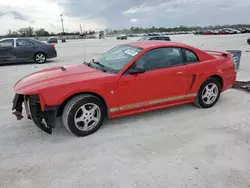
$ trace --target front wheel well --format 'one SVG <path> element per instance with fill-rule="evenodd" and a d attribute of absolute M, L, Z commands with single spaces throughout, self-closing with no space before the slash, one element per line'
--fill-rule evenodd
<path fill-rule="evenodd" d="M 77 93 L 70 96 L 66 99 L 63 102 L 59 107 L 56 114 L 56 117 L 61 117 L 63 112 L 64 108 L 69 101 L 74 97 L 82 94 L 87 94 L 92 95 L 96 97 L 102 101 L 105 106 L 106 115 L 107 115 L 108 109 L 107 103 L 106 102 L 103 97 L 102 97 L 98 94 L 91 92 L 80 92 L 82 93 Z"/>

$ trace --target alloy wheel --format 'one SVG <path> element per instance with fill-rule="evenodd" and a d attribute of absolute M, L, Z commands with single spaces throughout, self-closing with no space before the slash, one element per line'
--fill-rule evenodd
<path fill-rule="evenodd" d="M 87 103 L 80 107 L 75 114 L 74 119 L 76 127 L 80 130 L 84 131 L 88 131 L 94 128 L 99 122 L 101 118 L 101 110 L 96 104 L 92 103 Z"/>

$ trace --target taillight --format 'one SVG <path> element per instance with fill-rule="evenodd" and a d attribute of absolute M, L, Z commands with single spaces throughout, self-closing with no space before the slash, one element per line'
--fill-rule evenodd
<path fill-rule="evenodd" d="M 55 44 L 52 44 L 52 48 L 55 49 Z"/>

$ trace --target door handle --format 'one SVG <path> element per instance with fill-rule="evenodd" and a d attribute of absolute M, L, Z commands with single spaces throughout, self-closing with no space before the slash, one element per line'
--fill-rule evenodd
<path fill-rule="evenodd" d="M 183 72 L 177 72 L 176 75 L 183 75 Z"/>

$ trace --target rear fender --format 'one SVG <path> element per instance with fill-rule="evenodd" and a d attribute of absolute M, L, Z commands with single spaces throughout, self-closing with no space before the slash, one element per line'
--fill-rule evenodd
<path fill-rule="evenodd" d="M 205 73 L 199 73 L 195 74 L 195 81 L 194 79 L 192 87 L 189 93 L 198 93 L 199 90 L 202 84 L 210 77 L 214 76 L 218 76 L 222 78 L 223 81 L 223 72 L 220 70 L 219 70 L 215 73 L 209 73 L 203 74 Z"/>

